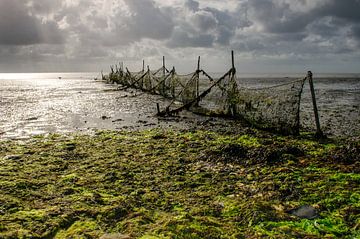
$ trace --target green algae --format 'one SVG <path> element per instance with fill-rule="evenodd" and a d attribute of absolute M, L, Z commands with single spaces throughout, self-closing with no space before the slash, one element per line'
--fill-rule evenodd
<path fill-rule="evenodd" d="M 334 237 L 355 238 L 359 236 L 360 220 L 360 177 L 357 157 L 359 140 L 318 142 L 306 136 L 294 137 L 273 135 L 257 131 L 250 134 L 234 134 L 205 131 L 180 131 L 156 129 L 138 132 L 112 131 L 100 131 L 93 135 L 54 135 L 36 137 L 26 142 L 0 141 L 0 238 L 98 238 L 105 234 L 122 234 L 132 238 L 225 238 L 262 237 L 285 238 L 304 237 L 313 238 Z M 312 220 L 298 218 L 287 211 L 302 205 L 311 205 L 318 210 L 320 217 Z"/>

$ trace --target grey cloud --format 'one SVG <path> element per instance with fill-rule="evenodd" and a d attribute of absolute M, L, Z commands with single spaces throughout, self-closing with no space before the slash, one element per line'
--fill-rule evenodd
<path fill-rule="evenodd" d="M 132 13 L 130 18 L 126 19 L 126 21 L 120 23 L 126 26 L 124 33 L 124 35 L 127 34 L 129 38 L 132 38 L 132 40 L 138 40 L 143 38 L 160 39 L 164 39 L 170 36 L 173 28 L 173 24 L 171 16 L 166 13 L 161 11 L 161 9 L 157 7 L 153 1 L 149 0 L 125 0 Z M 124 30 L 121 26 L 119 30 Z M 113 20 L 116 21 L 116 19 Z"/>
<path fill-rule="evenodd" d="M 351 30 L 352 30 L 352 34 L 357 38 L 360 40 L 360 24 L 356 24 L 358 25 L 354 25 Z"/>
<path fill-rule="evenodd" d="M 360 0 L 354 0 L 341 1 L 335 0 L 328 0 L 318 1 L 319 4 L 307 11 L 297 11 L 291 8 L 290 4 L 277 0 L 252 0 L 248 2 L 247 6 L 251 20 L 255 23 L 257 23 L 263 26 L 266 32 L 278 34 L 289 33 L 303 32 L 307 30 L 320 30 L 321 26 L 327 28 L 318 32 L 321 33 L 330 34 L 331 30 L 336 32 L 336 28 L 340 27 L 339 23 L 342 22 L 343 25 L 352 24 L 356 22 L 360 22 L 360 15 L 357 10 L 360 9 Z M 323 23 L 324 19 L 329 19 L 331 20 Z M 304 5 L 307 3 L 304 1 L 300 1 Z"/>
<path fill-rule="evenodd" d="M 43 61 L 52 57 L 65 61 L 79 59 L 83 61 L 95 59 L 106 61 L 117 57 L 130 58 L 142 54 L 149 56 L 159 54 L 178 56 L 184 52 L 201 53 L 211 52 L 214 58 L 223 54 L 224 49 L 233 49 L 248 56 L 265 56 L 286 58 L 292 56 L 301 57 L 322 55 L 327 56 L 341 55 L 346 56 L 360 54 L 360 27 L 359 0 L 319 0 L 315 1 L 303 0 L 234 0 L 230 1 L 204 0 L 188 0 L 184 1 L 174 0 L 163 1 L 159 0 L 85 0 L 68 1 L 56 0 L 0 0 L 0 64 L 11 60 L 24 62 L 28 60 Z"/>
<path fill-rule="evenodd" d="M 186 7 L 192 11 L 198 11 L 199 9 L 199 2 L 192 0 L 187 0 L 185 4 L 185 8 Z"/>
<path fill-rule="evenodd" d="M 175 47 L 177 48 L 186 46 L 187 47 L 211 47 L 213 44 L 214 40 L 214 36 L 213 36 L 209 34 L 200 34 L 192 35 L 187 32 L 182 30 L 183 29 L 175 29 L 170 42 L 167 43 L 168 47 Z"/>
<path fill-rule="evenodd" d="M 207 31 L 215 28 L 217 24 L 217 20 L 213 15 L 213 14 L 207 11 L 197 11 L 193 17 L 193 20 L 196 27 L 201 31 Z"/>
<path fill-rule="evenodd" d="M 314 20 L 317 16 L 312 14 L 300 12 L 295 12 L 290 9 L 290 4 L 280 4 L 275 0 L 250 0 L 247 5 L 252 22 L 253 21 L 261 24 L 266 32 L 277 33 L 291 33 L 303 31 L 308 24 Z"/>
<path fill-rule="evenodd" d="M 229 45 L 231 39 L 234 35 L 237 29 L 249 26 L 249 23 L 246 18 L 246 12 L 239 8 L 232 12 L 225 10 L 220 10 L 210 7 L 199 8 L 199 2 L 192 0 L 190 0 L 185 3 L 185 7 L 191 10 L 190 12 L 186 11 L 179 11 L 178 19 L 175 23 L 177 27 L 177 30 L 173 32 L 172 36 L 168 41 L 167 46 L 188 47 L 202 47 L 206 48 L 215 46 L 216 45 L 224 46 Z"/>
<path fill-rule="evenodd" d="M 27 5 L 31 11 L 37 14 L 48 14 L 60 9 L 62 5 L 62 1 L 60 0 L 50 0 L 52 1 L 46 0 L 28 0 L 28 4 Z"/>
<path fill-rule="evenodd" d="M 324 16 L 326 17 L 322 17 L 315 20 L 307 26 L 307 30 L 312 33 L 315 33 L 322 36 L 327 37 L 333 37 L 338 35 L 339 33 L 339 29 L 345 25 L 347 24 L 343 20 L 332 17 Z"/>
<path fill-rule="evenodd" d="M 25 1 L 13 0 L 2 0 L 0 3 L 0 44 L 5 45 L 27 45 L 45 43 L 53 44 L 57 44 L 63 42 L 63 39 L 61 34 L 56 23 L 52 21 L 47 21 L 43 22 L 34 16 L 29 14 L 26 3 Z"/>
<path fill-rule="evenodd" d="M 315 10 L 315 13 L 319 14 L 321 16 L 334 16 L 340 18 L 349 20 L 351 22 L 360 22 L 360 16 L 359 12 L 360 6 L 360 1 L 358 0 L 347 0 L 343 1 L 335 0 L 328 0 L 328 3 L 324 5 L 320 8 Z"/>
<path fill-rule="evenodd" d="M 185 7 L 192 11 L 197 12 L 195 11 L 199 11 L 199 6 L 200 6 L 199 2 L 192 0 L 187 0 L 185 3 Z"/>

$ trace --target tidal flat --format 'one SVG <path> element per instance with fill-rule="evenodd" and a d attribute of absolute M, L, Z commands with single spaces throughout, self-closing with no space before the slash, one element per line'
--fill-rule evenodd
<path fill-rule="evenodd" d="M 156 129 L 137 131 L 97 131 L 94 135 L 76 133 L 66 134 L 51 134 L 47 136 L 37 136 L 27 140 L 10 140 L 0 141 L 0 238 L 293 238 L 360 238 L 360 138 L 355 137 L 342 140 L 330 139 L 319 141 L 304 133 L 299 136 L 282 136 L 249 128 L 241 132 L 201 130 L 188 130 Z M 294 215 L 293 211 L 304 206 L 314 209 L 312 216 Z"/>

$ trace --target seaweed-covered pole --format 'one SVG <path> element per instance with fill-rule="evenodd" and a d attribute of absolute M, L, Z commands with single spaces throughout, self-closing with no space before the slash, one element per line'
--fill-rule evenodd
<path fill-rule="evenodd" d="M 165 68 L 166 70 L 165 63 L 165 56 L 163 56 L 163 77 L 165 77 L 166 72 Z"/>
<path fill-rule="evenodd" d="M 196 85 L 196 97 L 199 97 L 199 74 L 198 75 Z M 198 56 L 197 70 L 198 74 L 200 71 L 200 56 Z"/>
<path fill-rule="evenodd" d="M 315 118 L 316 126 L 316 137 L 321 138 L 325 137 L 321 129 L 320 124 L 319 116 L 317 106 L 315 92 L 314 88 L 312 75 L 313 75 L 311 71 L 308 71 L 307 77 L 309 82 L 312 99 L 313 105 L 314 114 Z"/>
<path fill-rule="evenodd" d="M 232 63 L 232 69 L 235 70 L 234 57 L 234 52 L 232 49 L 231 53 Z"/>
<path fill-rule="evenodd" d="M 233 116 L 234 116 L 237 114 L 237 110 L 235 98 L 237 94 L 237 86 L 235 80 L 236 75 L 236 71 L 234 57 L 234 52 L 232 49 L 231 53 L 232 69 L 231 67 L 230 79 L 229 84 L 231 84 L 229 89 L 228 94 L 229 113 Z"/>

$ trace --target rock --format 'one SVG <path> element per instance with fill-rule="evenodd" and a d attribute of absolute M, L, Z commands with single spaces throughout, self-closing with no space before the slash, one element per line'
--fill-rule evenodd
<path fill-rule="evenodd" d="M 17 160 L 21 159 L 22 156 L 20 155 L 8 155 L 3 158 L 5 160 Z"/>
<path fill-rule="evenodd" d="M 75 149 L 76 148 L 76 144 L 74 143 L 67 143 L 66 142 L 65 149 L 71 151 Z"/>
<path fill-rule="evenodd" d="M 25 120 L 29 121 L 33 121 L 38 119 L 38 117 L 30 117 L 32 118 L 28 118 Z"/>
<path fill-rule="evenodd" d="M 133 238 L 128 235 L 123 234 L 119 233 L 108 233 L 103 235 L 99 238 L 102 239 L 130 239 Z"/>
<path fill-rule="evenodd" d="M 314 219 L 318 217 L 319 216 L 317 210 L 313 207 L 308 205 L 304 205 L 297 208 L 293 209 L 287 212 L 289 213 L 296 216 L 300 218 L 310 219 Z"/>
<path fill-rule="evenodd" d="M 116 122 L 123 121 L 123 119 L 114 119 L 116 120 L 112 120 L 112 122 Z"/>

